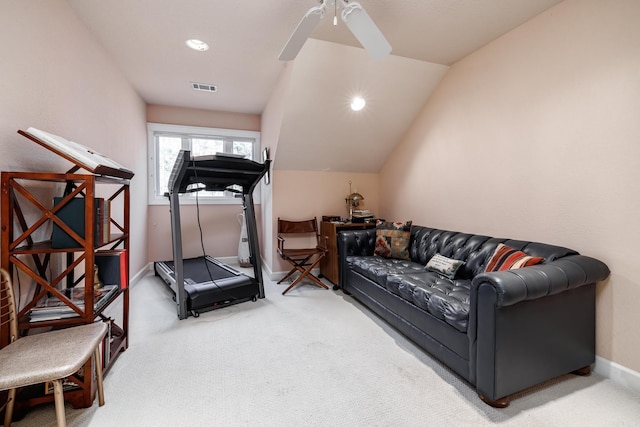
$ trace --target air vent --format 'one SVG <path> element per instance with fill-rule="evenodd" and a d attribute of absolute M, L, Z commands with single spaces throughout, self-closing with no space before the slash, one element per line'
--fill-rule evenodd
<path fill-rule="evenodd" d="M 191 83 L 193 89 L 196 90 L 210 92 L 217 92 L 217 86 L 208 84 L 196 83 Z"/>

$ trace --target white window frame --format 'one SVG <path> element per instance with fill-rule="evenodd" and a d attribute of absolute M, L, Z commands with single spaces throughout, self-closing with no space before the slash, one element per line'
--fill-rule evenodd
<path fill-rule="evenodd" d="M 164 124 L 156 123 L 147 123 L 148 153 L 148 205 L 168 205 L 169 201 L 166 196 L 157 194 L 157 187 L 156 176 L 158 164 L 158 146 L 156 134 L 163 133 L 182 135 L 187 139 L 193 137 L 211 137 L 225 139 L 233 138 L 254 139 L 253 160 L 259 162 L 260 156 L 260 132 L 252 131 L 202 127 Z M 242 198 L 236 197 L 229 193 L 224 196 L 214 196 L 206 195 L 202 192 L 180 194 L 180 204 L 226 204 L 242 204 Z M 255 187 L 253 196 L 255 205 L 260 203 L 260 191 L 261 183 Z"/>

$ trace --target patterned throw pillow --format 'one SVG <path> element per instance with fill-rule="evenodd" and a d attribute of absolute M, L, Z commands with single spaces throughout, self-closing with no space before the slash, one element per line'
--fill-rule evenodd
<path fill-rule="evenodd" d="M 462 261 L 448 258 L 438 253 L 427 262 L 426 269 L 442 274 L 450 279 L 454 279 L 457 270 L 465 263 Z"/>
<path fill-rule="evenodd" d="M 376 225 L 376 238 L 374 254 L 380 256 L 387 258 L 404 259 L 410 259 L 408 251 L 410 236 L 410 232 L 412 221 L 400 222 L 388 222 L 378 221 Z"/>
<path fill-rule="evenodd" d="M 524 267 L 538 264 L 545 260 L 541 257 L 533 257 L 528 255 L 523 252 L 500 243 L 497 247 L 486 267 L 485 272 L 500 271 L 522 268 Z"/>

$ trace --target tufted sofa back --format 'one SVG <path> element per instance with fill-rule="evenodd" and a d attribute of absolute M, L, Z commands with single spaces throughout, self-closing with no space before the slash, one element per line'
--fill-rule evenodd
<path fill-rule="evenodd" d="M 498 244 L 501 243 L 522 251 L 532 256 L 539 256 L 545 258 L 543 264 L 568 255 L 578 254 L 576 251 L 562 247 L 540 243 L 515 240 L 436 229 L 420 226 L 412 226 L 409 250 L 409 254 L 412 261 L 425 265 L 437 252 L 446 257 L 464 261 L 465 263 L 458 272 L 460 278 L 471 279 L 478 274 L 482 273 Z"/>

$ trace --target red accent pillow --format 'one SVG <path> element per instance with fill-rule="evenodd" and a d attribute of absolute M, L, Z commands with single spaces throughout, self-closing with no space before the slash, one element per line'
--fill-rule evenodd
<path fill-rule="evenodd" d="M 524 267 L 538 264 L 545 260 L 541 257 L 532 257 L 523 252 L 510 247 L 501 243 L 499 243 L 485 269 L 485 272 L 500 271 L 522 268 Z"/>

